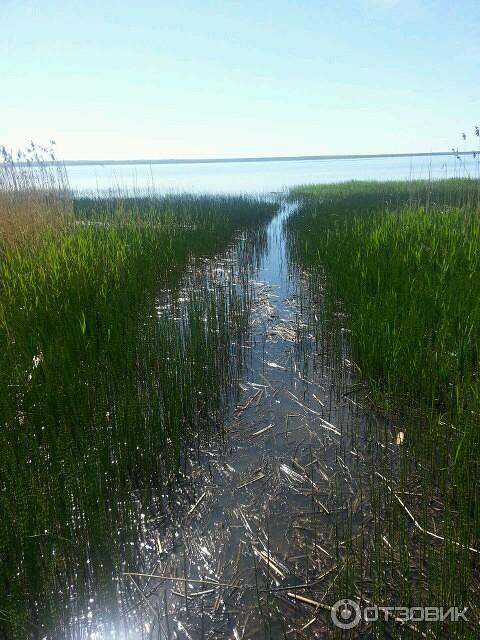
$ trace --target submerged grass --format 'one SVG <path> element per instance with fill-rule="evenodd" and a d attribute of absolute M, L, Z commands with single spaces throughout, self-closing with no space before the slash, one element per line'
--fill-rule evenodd
<path fill-rule="evenodd" d="M 70 199 L 62 176 L 40 181 L 37 174 L 16 175 L 11 166 L 3 169 L 0 193 L 0 621 L 0 638 L 69 637 L 73 618 L 103 610 L 116 618 L 119 594 L 118 576 L 125 567 L 137 567 L 144 515 L 161 511 L 162 501 L 167 500 L 182 457 L 194 433 L 215 423 L 232 392 L 240 361 L 239 339 L 247 330 L 247 306 L 244 291 L 229 280 L 218 285 L 195 277 L 193 258 L 225 252 L 239 232 L 263 225 L 273 214 L 275 205 L 239 197 L 131 197 Z M 178 289 L 189 271 L 192 288 L 182 293 Z"/>
<path fill-rule="evenodd" d="M 405 439 L 403 473 L 415 472 L 420 478 L 418 511 L 423 528 L 433 531 L 432 510 L 427 506 L 434 495 L 436 513 L 441 503 L 441 535 L 461 545 L 445 543 L 436 557 L 418 545 L 418 551 L 428 568 L 427 591 L 443 605 L 466 603 L 473 585 L 477 584 L 478 554 L 467 550 L 467 546 L 480 550 L 480 503 L 478 491 L 480 468 L 479 441 L 480 399 L 479 360 L 480 328 L 480 181 L 471 179 L 457 179 L 431 182 L 356 182 L 294 188 L 291 196 L 300 201 L 300 210 L 287 221 L 291 255 L 307 273 L 311 291 L 325 303 L 330 330 L 340 336 L 348 332 L 348 343 L 359 376 L 368 382 L 372 403 L 386 414 L 394 416 Z M 400 552 L 406 559 L 398 574 L 407 578 L 410 554 L 405 531 L 413 526 L 400 507 L 402 528 L 391 531 L 393 536 L 403 531 Z M 396 480 L 393 468 L 387 481 Z"/>

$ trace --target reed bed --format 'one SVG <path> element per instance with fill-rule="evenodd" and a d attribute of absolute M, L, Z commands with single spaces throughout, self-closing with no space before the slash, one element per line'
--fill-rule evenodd
<path fill-rule="evenodd" d="M 475 611 L 473 594 L 478 594 L 480 511 L 478 480 L 480 469 L 478 430 L 480 410 L 479 362 L 480 326 L 480 182 L 469 178 L 430 182 L 358 182 L 300 187 L 292 191 L 292 197 L 300 202 L 299 210 L 287 222 L 290 255 L 305 273 L 313 299 L 321 302 L 324 317 L 317 327 L 318 345 L 336 344 L 338 370 L 346 360 L 356 373 L 357 381 L 369 384 L 366 400 L 383 422 L 394 425 L 397 436 L 388 447 L 400 453 L 387 464 L 381 449 L 369 454 L 372 468 L 365 481 L 365 500 L 370 502 L 374 512 L 341 559 L 351 567 L 340 583 L 340 597 L 351 597 L 361 577 L 371 583 L 379 603 L 389 579 L 397 585 L 389 595 L 419 605 L 433 603 L 444 606 L 468 602 Z M 365 572 L 365 535 L 377 540 Z M 448 637 L 470 637 L 471 627 L 451 626 Z M 344 525 L 350 528 L 355 519 L 350 510 Z M 414 522 L 405 500 L 418 515 Z M 434 637 L 444 637 L 439 626 Z M 380 566 L 387 567 L 386 574 L 381 576 Z M 356 556 L 353 548 L 362 542 Z"/>
<path fill-rule="evenodd" d="M 58 229 L 73 220 L 73 205 L 69 190 L 65 168 L 60 164 L 50 168 L 43 160 L 46 153 L 48 158 L 53 158 L 53 149 L 37 149 L 34 144 L 24 153 L 20 152 L 16 163 L 10 153 L 0 145 L 0 247 L 4 248 L 13 243 L 41 237 L 46 229 Z"/>
<path fill-rule="evenodd" d="M 137 567 L 145 515 L 160 514 L 166 501 L 173 500 L 176 474 L 195 433 L 216 427 L 235 390 L 241 360 L 240 339 L 248 331 L 248 305 L 245 287 L 227 278 L 213 280 L 203 275 L 201 260 L 226 252 L 236 238 L 252 229 L 261 229 L 274 213 L 274 204 L 238 197 L 197 197 L 185 195 L 161 197 L 70 198 L 65 175 L 56 168 L 18 167 L 7 157 L 0 174 L 0 569 L 0 638 L 69 638 L 71 620 L 108 611 L 112 619 L 122 614 L 118 577 L 126 567 Z"/>

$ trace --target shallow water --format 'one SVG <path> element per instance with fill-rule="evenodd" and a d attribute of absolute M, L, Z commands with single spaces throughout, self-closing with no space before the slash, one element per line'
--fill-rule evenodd
<path fill-rule="evenodd" d="M 401 508 L 395 521 L 391 514 L 390 485 L 396 484 L 400 474 L 399 426 L 396 419 L 376 416 L 366 405 L 364 387 L 356 383 L 348 353 L 346 328 L 339 355 L 328 339 L 316 341 L 311 328 L 320 322 L 321 300 L 311 301 L 305 277 L 289 264 L 283 224 L 296 205 L 283 203 L 268 229 L 268 245 L 259 267 L 249 275 L 254 294 L 250 338 L 246 345 L 246 366 L 239 382 L 241 393 L 222 430 L 199 439 L 185 463 L 183 480 L 167 513 L 145 524 L 144 557 L 139 566 L 127 566 L 121 579 L 131 595 L 121 603 L 123 614 L 119 620 L 102 622 L 94 618 L 81 623 L 75 637 L 133 639 L 141 638 L 208 639 L 325 638 L 340 632 L 332 625 L 331 608 L 341 597 L 356 597 L 368 603 L 379 597 L 382 605 L 407 603 L 410 582 L 425 580 L 421 588 L 430 599 L 427 561 L 418 566 L 415 550 L 425 553 Z M 417 629 L 390 624 L 377 635 L 362 628 L 362 637 L 417 637 Z M 399 528 L 408 539 L 405 548 L 396 550 L 394 540 Z M 407 548 L 410 566 L 397 571 Z"/>
<path fill-rule="evenodd" d="M 259 269 L 253 275 L 254 302 L 246 372 L 240 384 L 243 393 L 222 432 L 202 442 L 189 461 L 184 486 L 173 508 L 160 525 L 150 525 L 146 535 L 149 561 L 143 563 L 143 569 L 128 567 L 126 573 L 143 574 L 123 576 L 127 584 L 130 580 L 139 594 L 121 621 L 114 626 L 93 620 L 81 624 L 78 636 L 96 638 L 119 637 L 119 625 L 126 637 L 209 638 L 253 638 L 276 637 L 290 626 L 283 590 L 278 593 L 281 610 L 270 618 L 271 589 L 298 585 L 334 568 L 335 549 L 331 526 L 337 525 L 338 489 L 343 481 L 337 480 L 335 493 L 332 489 L 332 479 L 339 471 L 338 455 L 350 440 L 345 431 L 352 421 L 351 404 L 338 394 L 348 383 L 348 367 L 337 380 L 326 364 L 317 369 L 317 356 L 309 330 L 299 276 L 289 271 L 282 225 L 295 206 L 285 204 L 268 228 L 268 246 Z M 300 627 L 305 623 L 303 611 L 294 612 Z M 176 575 L 180 581 L 168 579 Z"/>
<path fill-rule="evenodd" d="M 100 191 L 109 190 L 165 193 L 183 191 L 202 193 L 253 193 L 278 192 L 298 184 L 325 183 L 357 179 L 369 179 L 384 180 L 422 178 L 440 178 L 469 175 L 479 176 L 479 160 L 467 155 L 459 162 L 453 154 L 437 156 L 384 158 L 302 160 L 235 162 L 135 165 L 84 165 L 66 167 L 72 189 L 80 191 Z"/>

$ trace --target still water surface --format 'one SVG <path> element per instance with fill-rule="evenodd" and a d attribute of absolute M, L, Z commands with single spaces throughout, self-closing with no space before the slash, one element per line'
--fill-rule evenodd
<path fill-rule="evenodd" d="M 100 192 L 113 189 L 136 191 L 213 193 L 258 193 L 280 191 L 298 184 L 315 183 L 328 183 L 356 179 L 371 179 L 384 180 L 426 178 L 440 178 L 471 175 L 479 176 L 479 160 L 467 155 L 459 160 L 452 154 L 442 156 L 334 159 L 237 162 L 188 163 L 184 164 L 94 165 L 68 166 L 67 170 L 71 186 L 76 191 L 92 191 Z"/>

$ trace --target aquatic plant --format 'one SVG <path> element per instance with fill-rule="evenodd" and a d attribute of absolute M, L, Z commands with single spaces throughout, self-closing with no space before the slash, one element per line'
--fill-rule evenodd
<path fill-rule="evenodd" d="M 436 181 L 364 182 L 305 186 L 292 190 L 292 197 L 299 200 L 300 209 L 287 223 L 290 255 L 305 272 L 312 295 L 322 303 L 326 315 L 317 329 L 319 341 L 326 340 L 326 334 L 338 336 L 329 343 L 343 345 L 347 336 L 349 355 L 359 381 L 367 382 L 370 406 L 400 424 L 402 458 L 395 469 L 391 467 L 369 480 L 377 514 L 383 513 L 378 495 L 393 497 L 389 518 L 397 525 L 389 529 L 405 566 L 395 565 L 398 575 L 410 582 L 408 559 L 414 548 L 428 568 L 427 589 L 443 604 L 465 602 L 472 597 L 478 558 L 480 524 L 478 420 L 480 413 L 479 359 L 480 327 L 480 181 L 468 178 Z M 415 526 L 390 486 L 397 485 L 410 492 L 409 476 L 414 479 L 421 517 Z M 444 544 L 431 545 L 432 536 L 424 533 L 422 545 L 412 546 L 408 539 L 423 530 L 432 531 L 432 509 L 441 513 L 440 530 L 434 529 Z M 359 565 L 352 552 L 352 570 L 343 596 L 358 578 Z M 379 539 L 376 568 L 387 552 L 380 549 L 385 544 Z M 378 571 L 373 582 L 379 590 L 383 579 Z M 458 626 L 458 638 L 469 634 Z M 376 529 L 387 525 L 379 520 Z M 339 353 L 339 364 L 346 353 Z"/>
<path fill-rule="evenodd" d="M 273 214 L 275 205 L 243 197 L 131 197 L 71 199 L 63 178 L 31 166 L 19 168 L 7 157 L 0 198 L 0 420 L 0 638 L 69 637 L 71 620 L 98 610 L 108 611 L 114 620 L 121 588 L 121 568 L 138 566 L 144 514 L 160 517 L 163 502 L 173 495 L 177 470 L 194 434 L 216 427 L 235 389 L 241 358 L 237 353 L 240 338 L 248 329 L 248 299 L 242 287 L 230 280 L 212 281 L 202 275 L 200 260 L 226 252 L 238 234 L 261 227 Z"/>

